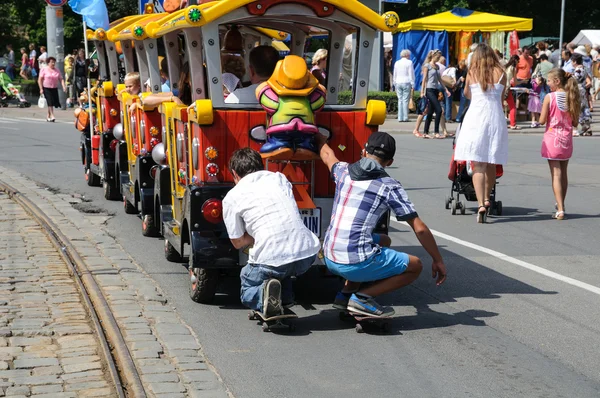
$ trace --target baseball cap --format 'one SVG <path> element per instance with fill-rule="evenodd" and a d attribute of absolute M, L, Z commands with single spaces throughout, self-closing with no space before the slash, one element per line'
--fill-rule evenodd
<path fill-rule="evenodd" d="M 366 152 L 372 155 L 378 156 L 383 160 L 388 160 L 393 159 L 396 151 L 396 146 L 395 139 L 389 134 L 385 132 L 381 132 L 377 131 L 379 132 L 375 132 L 369 137 L 365 147 Z M 373 153 L 377 149 L 379 150 L 377 154 Z"/>

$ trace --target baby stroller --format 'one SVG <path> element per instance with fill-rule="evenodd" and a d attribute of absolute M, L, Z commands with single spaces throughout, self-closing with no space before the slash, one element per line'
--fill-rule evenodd
<path fill-rule="evenodd" d="M 19 91 L 20 86 L 16 86 L 12 84 L 12 81 L 8 75 L 4 70 L 0 70 L 0 106 L 4 107 L 8 107 L 9 103 L 13 102 L 17 104 L 21 108 L 30 107 L 31 105 Z"/>
<path fill-rule="evenodd" d="M 460 132 L 460 125 L 457 130 L 456 135 L 453 141 L 453 151 L 449 167 L 448 178 L 452 183 L 450 195 L 445 198 L 445 209 L 451 209 L 451 214 L 454 215 L 459 211 L 463 216 L 466 210 L 465 203 L 459 199 L 462 194 L 467 201 L 478 202 L 472 180 L 472 166 L 465 161 L 454 161 L 454 152 L 456 140 Z M 490 196 L 490 205 L 489 214 L 502 215 L 502 201 L 496 201 L 496 183 L 492 189 Z M 502 165 L 496 165 L 496 178 L 499 179 L 503 174 L 503 169 Z M 484 214 L 484 223 L 487 214 Z"/>

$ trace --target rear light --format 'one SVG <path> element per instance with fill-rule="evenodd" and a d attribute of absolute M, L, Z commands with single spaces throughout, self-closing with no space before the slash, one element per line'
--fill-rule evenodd
<path fill-rule="evenodd" d="M 116 148 L 120 140 L 114 139 L 110 142 L 109 147 L 112 152 L 115 152 L 116 150 Z"/>
<path fill-rule="evenodd" d="M 220 223 L 223 220 L 222 215 L 222 201 L 217 199 L 210 199 L 205 201 L 202 207 L 202 212 L 205 219 L 207 221 L 214 224 Z"/>
<path fill-rule="evenodd" d="M 157 165 L 156 165 L 152 167 L 149 172 L 151 178 L 154 179 L 155 179 L 157 171 L 159 166 Z"/>
<path fill-rule="evenodd" d="M 206 167 L 206 171 L 210 177 L 215 177 L 219 172 L 219 168 L 217 164 L 213 163 L 209 163 Z"/>
<path fill-rule="evenodd" d="M 218 153 L 217 149 L 211 146 L 212 147 L 208 147 L 205 151 L 205 155 L 207 159 L 211 161 L 217 158 L 218 157 Z"/>

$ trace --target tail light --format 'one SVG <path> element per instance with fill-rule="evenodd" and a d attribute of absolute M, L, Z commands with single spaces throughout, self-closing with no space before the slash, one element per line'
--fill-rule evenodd
<path fill-rule="evenodd" d="M 109 147 L 112 152 L 115 152 L 116 150 L 116 148 L 120 140 L 114 139 L 110 142 Z"/>
<path fill-rule="evenodd" d="M 220 223 L 223 219 L 222 214 L 222 201 L 217 199 L 210 199 L 206 200 L 202 206 L 202 212 L 205 220 L 211 223 L 216 224 Z"/>
<path fill-rule="evenodd" d="M 206 171 L 210 177 L 216 177 L 219 172 L 219 168 L 217 164 L 213 163 L 209 163 L 206 167 Z"/>

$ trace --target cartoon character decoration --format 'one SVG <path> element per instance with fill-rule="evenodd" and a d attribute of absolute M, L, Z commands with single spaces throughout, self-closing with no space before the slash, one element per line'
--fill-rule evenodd
<path fill-rule="evenodd" d="M 303 58 L 293 55 L 289 55 L 277 63 L 276 67 L 270 79 L 259 86 L 256 91 L 258 101 L 267 113 L 266 143 L 260 149 L 262 156 L 274 159 L 310 159 L 315 157 L 316 149 L 314 140 L 315 134 L 319 134 L 319 130 L 316 125 L 314 113 L 322 109 L 325 103 L 326 90 L 309 71 Z"/>

